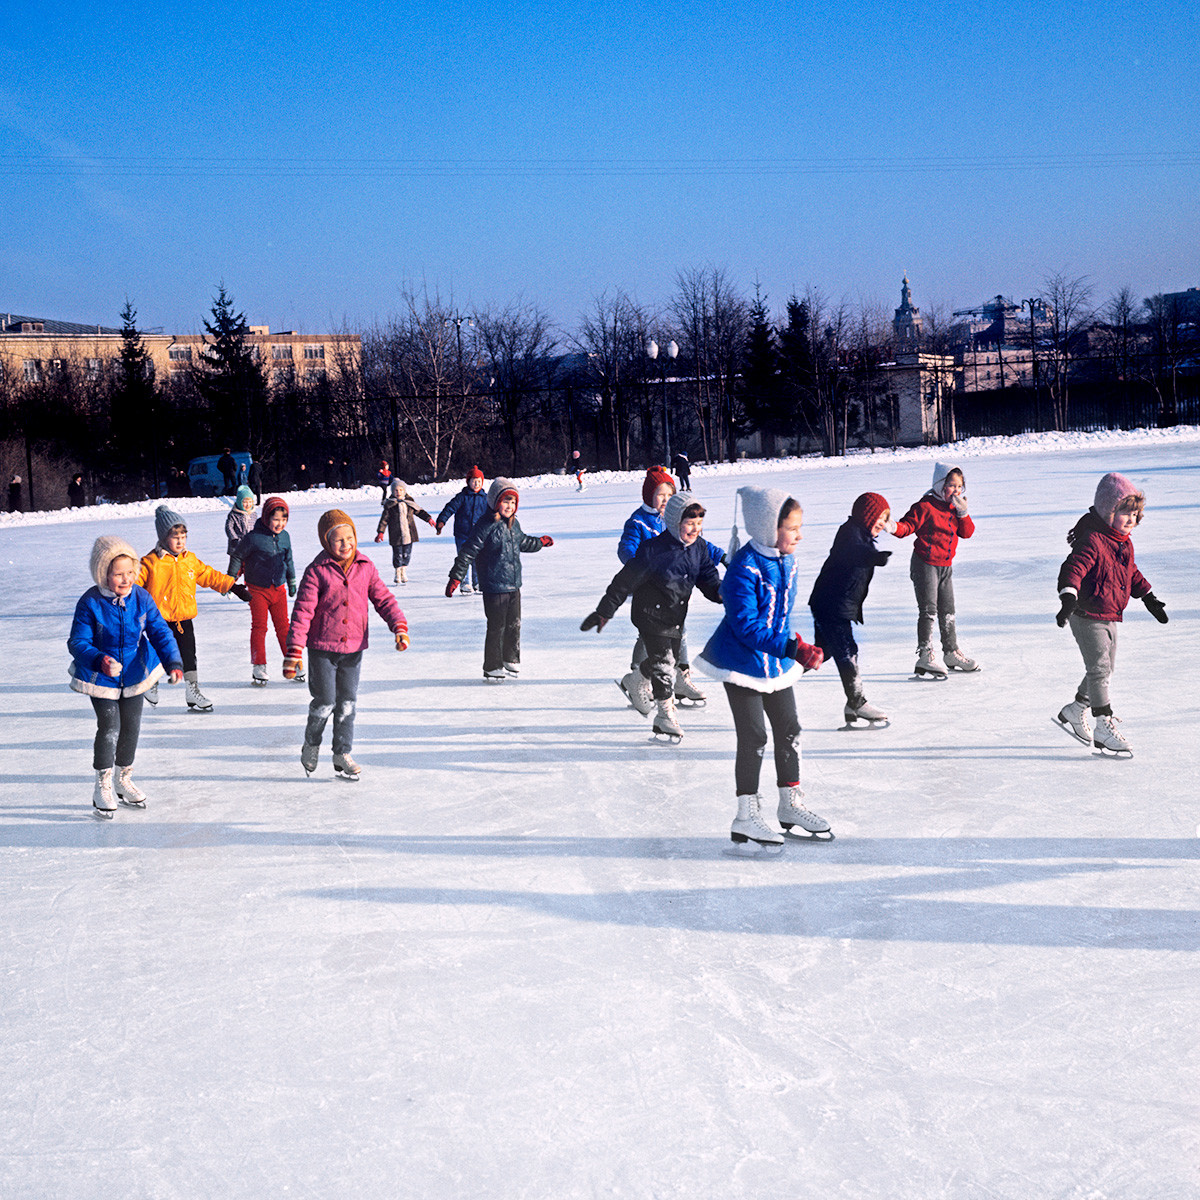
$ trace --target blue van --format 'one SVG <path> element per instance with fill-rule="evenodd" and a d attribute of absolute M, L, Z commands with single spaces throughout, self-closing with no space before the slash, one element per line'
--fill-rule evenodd
<path fill-rule="evenodd" d="M 189 484 L 193 496 L 219 496 L 225 491 L 225 484 L 223 476 L 217 465 L 222 455 L 197 456 L 189 461 L 187 472 Z M 240 481 L 244 482 L 253 458 L 249 452 L 235 451 L 230 454 L 238 465 Z"/>

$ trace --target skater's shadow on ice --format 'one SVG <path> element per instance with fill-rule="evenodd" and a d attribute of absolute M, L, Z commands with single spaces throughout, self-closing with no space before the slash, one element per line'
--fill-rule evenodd
<path fill-rule="evenodd" d="M 367 887 L 318 889 L 301 894 L 318 899 L 432 906 L 506 906 L 570 921 L 715 933 L 740 933 L 842 940 L 1193 951 L 1200 949 L 1200 925 L 1196 912 L 1070 905 L 977 902 L 912 894 L 985 885 L 1000 886 L 1004 882 L 990 875 L 984 882 L 967 873 L 925 877 L 814 884 L 573 894 L 492 890 Z M 1044 870 L 1042 878 L 1051 879 L 1059 872 Z"/>

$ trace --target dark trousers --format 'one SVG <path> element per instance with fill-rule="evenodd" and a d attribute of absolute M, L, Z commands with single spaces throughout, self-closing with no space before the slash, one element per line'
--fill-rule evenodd
<path fill-rule="evenodd" d="M 848 701 L 859 703 L 864 701 L 858 662 L 858 646 L 854 638 L 851 622 L 847 619 L 830 620 L 816 617 L 814 612 L 814 641 L 827 657 L 833 659 L 839 674 Z"/>
<path fill-rule="evenodd" d="M 676 666 L 680 662 L 681 638 L 658 635 L 643 632 L 640 639 L 647 653 L 638 668 L 646 679 L 650 681 L 655 700 L 665 700 L 673 695 Z"/>
<path fill-rule="evenodd" d="M 762 759 L 767 740 L 766 722 L 770 722 L 773 737 L 777 786 L 787 786 L 800 782 L 799 741 L 801 731 L 792 687 L 770 693 L 764 693 L 725 682 L 724 686 L 731 707 L 737 738 L 735 769 L 737 795 L 755 795 L 758 791 Z"/>
<path fill-rule="evenodd" d="M 392 544 L 392 564 L 394 568 L 398 568 L 402 566 L 407 567 L 411 559 L 413 542 L 405 543 L 396 542 Z"/>
<path fill-rule="evenodd" d="M 307 677 L 311 698 L 304 739 L 307 744 L 320 745 L 326 724 L 332 714 L 333 720 L 332 749 L 335 754 L 349 753 L 352 748 L 357 691 L 363 651 L 345 654 L 310 649 Z"/>
<path fill-rule="evenodd" d="M 520 663 L 521 603 L 520 590 L 512 592 L 483 594 L 483 604 L 487 622 L 485 641 L 483 668 L 484 672 L 501 669 L 505 663 Z"/>
<path fill-rule="evenodd" d="M 97 719 L 97 732 L 94 742 L 93 767 L 96 771 L 133 765 L 139 737 L 144 694 L 122 698 L 90 697 Z"/>
<path fill-rule="evenodd" d="M 472 586 L 476 591 L 480 591 L 476 562 L 473 560 L 470 564 L 468 574 L 464 576 L 464 583 L 469 579 Z M 456 535 L 455 539 L 456 549 L 456 554 L 460 554 L 469 537 L 469 533 L 460 538 Z"/>
<path fill-rule="evenodd" d="M 197 668 L 197 662 L 196 641 L 192 619 L 168 622 L 177 640 L 184 673 L 195 672 Z"/>

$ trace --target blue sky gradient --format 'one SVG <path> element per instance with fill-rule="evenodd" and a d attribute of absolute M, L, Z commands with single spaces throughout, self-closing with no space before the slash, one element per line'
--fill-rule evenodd
<path fill-rule="evenodd" d="M 1195 3 L 942 5 L 821 5 L 805 10 L 757 5 L 512 4 L 494 9 L 456 2 L 326 6 L 267 2 L 178 11 L 141 3 L 10 7 L 0 15 L 0 172 L 8 211 L 0 235 L 0 307 L 34 315 L 114 325 L 127 295 L 144 325 L 197 331 L 222 280 L 252 322 L 312 332 L 367 323 L 398 310 L 405 285 L 433 289 L 462 308 L 532 299 L 569 329 L 596 294 L 621 288 L 651 307 L 665 303 L 680 268 L 721 265 L 747 293 L 759 279 L 773 310 L 810 284 L 836 300 L 898 302 L 901 274 L 908 272 L 917 304 L 965 307 L 997 293 L 1031 296 L 1051 272 L 1089 276 L 1099 302 L 1127 283 L 1139 296 L 1200 285 L 1200 23 Z"/>

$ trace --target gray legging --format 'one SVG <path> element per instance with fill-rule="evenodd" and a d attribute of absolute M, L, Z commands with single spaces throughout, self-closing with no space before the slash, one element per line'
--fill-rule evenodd
<path fill-rule="evenodd" d="M 1077 693 L 1081 697 L 1086 697 L 1093 711 L 1110 712 L 1109 682 L 1115 663 L 1118 627 L 1116 622 L 1096 620 L 1081 616 L 1076 612 L 1069 617 L 1070 627 L 1083 656 L 1086 671 Z"/>
<path fill-rule="evenodd" d="M 918 609 L 918 646 L 932 646 L 932 638 L 935 622 L 939 625 L 942 648 L 946 654 L 958 648 L 955 624 L 955 605 L 952 574 L 953 566 L 934 566 L 925 562 L 914 551 L 910 565 L 910 577 L 914 585 Z"/>
<path fill-rule="evenodd" d="M 333 719 L 332 749 L 335 754 L 347 754 L 352 750 L 357 691 L 363 652 L 339 653 L 309 649 L 308 681 L 311 698 L 304 739 L 309 746 L 321 744 L 325 727 L 331 715 Z"/>
<path fill-rule="evenodd" d="M 97 719 L 97 732 L 94 742 L 93 769 L 100 770 L 133 766 L 139 736 L 144 698 L 143 694 L 118 698 L 90 696 Z"/>
<path fill-rule="evenodd" d="M 735 766 L 735 782 L 738 795 L 755 795 L 758 791 L 763 754 L 768 738 L 766 725 L 770 722 L 774 743 L 774 755 L 777 785 L 781 787 L 798 783 L 800 779 L 800 759 L 799 744 L 801 732 L 792 687 L 769 693 L 764 693 L 726 682 L 724 686 L 732 713 L 737 739 Z"/>

